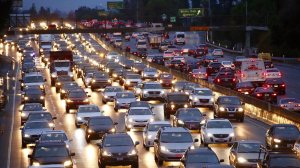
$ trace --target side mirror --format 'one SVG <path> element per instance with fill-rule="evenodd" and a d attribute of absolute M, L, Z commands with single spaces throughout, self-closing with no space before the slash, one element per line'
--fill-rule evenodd
<path fill-rule="evenodd" d="M 137 141 L 135 142 L 135 146 L 139 145 L 140 143 L 141 142 Z"/>
<path fill-rule="evenodd" d="M 224 162 L 224 159 L 220 159 L 219 162 Z"/>
<path fill-rule="evenodd" d="M 194 139 L 194 143 L 200 142 L 199 141 L 199 139 Z"/>
<path fill-rule="evenodd" d="M 70 156 L 75 156 L 75 153 L 71 153 Z"/>
<path fill-rule="evenodd" d="M 46 111 L 48 109 L 44 108 L 43 107 L 43 111 Z"/>
<path fill-rule="evenodd" d="M 118 125 L 118 122 L 114 122 L 114 125 Z"/>
<path fill-rule="evenodd" d="M 32 155 L 30 154 L 29 153 L 28 158 L 32 158 Z"/>
<path fill-rule="evenodd" d="M 100 142 L 98 143 L 95 144 L 99 147 L 102 148 L 102 142 Z"/>

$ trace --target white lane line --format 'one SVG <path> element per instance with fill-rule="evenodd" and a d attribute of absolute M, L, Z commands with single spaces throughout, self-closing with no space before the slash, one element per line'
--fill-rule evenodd
<path fill-rule="evenodd" d="M 257 121 L 257 122 L 261 122 L 263 121 L 257 120 L 252 118 L 248 116 L 247 121 L 248 121 L 257 126 L 258 127 L 265 129 L 263 130 L 268 130 L 268 128 L 258 124 L 259 123 L 254 122 Z M 268 124 L 264 122 L 262 123 L 266 124 Z M 253 120 L 254 120 L 256 120 L 254 121 Z"/>
<path fill-rule="evenodd" d="M 10 168 L 11 154 L 12 139 L 13 133 L 14 124 L 15 116 L 15 106 L 16 98 L 17 82 L 19 80 L 15 80 L 14 90 L 13 101 L 13 107 L 12 116 L 12 120 L 10 128 L 9 142 L 8 153 L 7 164 L 7 168 Z M 15 78 L 17 79 L 19 72 L 19 66 L 16 62 L 17 66 L 16 64 L 17 68 L 17 70 Z"/>

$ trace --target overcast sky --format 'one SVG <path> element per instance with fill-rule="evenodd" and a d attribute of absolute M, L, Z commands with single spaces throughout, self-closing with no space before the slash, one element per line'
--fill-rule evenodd
<path fill-rule="evenodd" d="M 102 7 L 106 8 L 106 5 L 107 1 L 122 1 L 120 0 L 23 0 L 23 10 L 25 10 L 29 9 L 32 5 L 32 3 L 35 3 L 38 11 L 41 6 L 48 7 L 52 10 L 56 10 L 56 9 L 67 12 L 71 10 L 76 10 L 78 7 L 83 6 L 91 7 L 92 8 L 97 6 L 98 7 Z"/>

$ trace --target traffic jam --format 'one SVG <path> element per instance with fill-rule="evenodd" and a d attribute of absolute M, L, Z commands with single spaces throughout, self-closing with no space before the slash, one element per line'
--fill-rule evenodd
<path fill-rule="evenodd" d="M 236 132 L 236 125 L 243 122 L 246 117 L 245 110 L 245 103 L 237 96 L 218 95 L 210 89 L 203 87 L 199 84 L 183 80 L 171 73 L 161 71 L 137 60 L 141 59 L 185 73 L 191 78 L 206 80 L 210 82 L 279 106 L 287 110 L 300 111 L 300 102 L 295 98 L 284 96 L 286 92 L 286 84 L 282 78 L 282 74 L 263 54 L 249 57 L 238 56 L 233 60 L 227 60 L 224 56 L 224 52 L 220 49 L 211 49 L 205 44 L 186 47 L 186 32 L 164 33 L 134 32 L 133 33 L 89 34 L 42 34 L 34 37 L 24 36 L 17 44 L 17 49 L 21 56 L 20 89 L 21 103 L 19 109 L 21 117 L 20 121 L 21 146 L 23 150 L 28 149 L 28 167 L 77 167 L 76 153 L 72 150 L 74 141 L 70 136 L 77 133 L 69 130 L 58 121 L 62 115 L 57 115 L 51 110 L 55 109 L 51 98 L 57 95 L 60 109 L 64 115 L 73 115 L 66 122 L 74 124 L 76 130 L 83 131 L 83 141 L 97 149 L 97 165 L 101 168 L 116 166 L 130 166 L 134 168 L 143 167 L 140 163 L 145 161 L 143 157 L 150 157 L 154 159 L 156 167 L 164 167 L 173 166 L 182 168 L 209 167 L 300 167 L 300 133 L 298 127 L 292 124 L 272 124 L 265 134 L 264 141 L 253 139 L 237 139 Z M 212 146 L 223 145 L 229 148 L 229 152 L 219 158 Z M 134 61 L 125 56 L 129 54 L 137 57 Z M 147 151 L 147 156 L 140 156 L 141 150 Z M 115 114 L 108 113 L 106 108 L 111 108 Z M 96 104 L 94 94 L 99 99 Z M 157 105 L 162 107 L 157 111 Z M 136 142 L 137 137 L 142 140 Z M 212 117 L 207 113 L 212 112 Z M 228 162 L 224 163 L 225 157 Z"/>

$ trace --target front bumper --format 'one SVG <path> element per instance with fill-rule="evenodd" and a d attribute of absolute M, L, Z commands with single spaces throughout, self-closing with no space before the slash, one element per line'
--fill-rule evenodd
<path fill-rule="evenodd" d="M 99 160 L 100 164 L 115 166 L 119 166 L 128 165 L 137 164 L 138 162 L 138 156 L 136 155 L 137 156 L 132 156 L 124 155 L 118 156 L 118 154 L 113 154 L 113 156 L 107 157 L 101 156 Z"/>
<path fill-rule="evenodd" d="M 163 152 L 160 152 L 158 157 L 162 160 L 167 161 L 180 161 L 180 160 L 184 154 L 184 153 L 185 150 L 179 150 L 182 151 L 184 152 L 177 152 L 176 153 L 174 152 L 170 152 L 170 151 L 162 153 Z"/>

